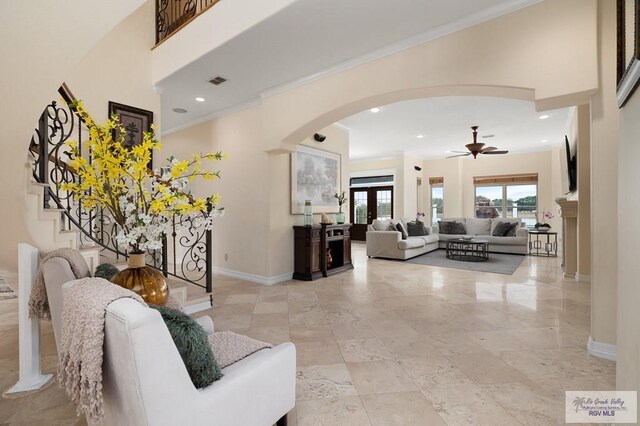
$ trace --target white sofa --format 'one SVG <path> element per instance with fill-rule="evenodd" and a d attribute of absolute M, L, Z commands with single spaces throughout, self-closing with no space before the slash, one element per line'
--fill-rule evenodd
<path fill-rule="evenodd" d="M 403 241 L 402 234 L 398 231 L 388 231 L 389 223 L 396 224 L 401 221 L 407 230 L 406 223 L 411 219 L 391 220 L 376 220 L 368 227 L 366 235 L 366 248 L 367 256 L 384 258 L 405 260 L 434 250 L 438 249 L 438 235 L 432 233 L 431 228 L 427 227 L 428 235 L 422 236 L 410 236 Z"/>
<path fill-rule="evenodd" d="M 296 348 L 290 342 L 259 351 L 223 369 L 224 377 L 203 389 L 195 388 L 167 328 L 158 311 L 144 306 L 132 299 L 125 298 L 114 301 L 108 306 L 106 315 L 103 372 L 103 391 L 105 414 L 102 425 L 253 425 L 270 426 L 277 422 L 278 426 L 287 425 L 287 413 L 295 407 L 296 366 Z M 56 341 L 60 338 L 62 302 L 62 285 L 75 285 L 74 277 L 66 260 L 54 258 L 43 265 L 45 281 L 51 309 Z M 206 316 L 197 320 L 209 334 L 213 331 L 213 320 Z"/>
<path fill-rule="evenodd" d="M 432 227 L 433 233 L 439 235 L 439 248 L 446 248 L 446 240 L 470 236 L 484 239 L 489 242 L 489 251 L 499 253 L 524 254 L 528 254 L 528 231 L 519 218 L 444 218 L 439 222 L 451 222 L 453 221 L 465 224 L 466 234 L 462 235 L 452 234 L 443 234 L 439 233 L 439 224 Z M 514 236 L 510 237 L 498 236 L 491 236 L 495 227 L 499 222 L 519 223 Z"/>

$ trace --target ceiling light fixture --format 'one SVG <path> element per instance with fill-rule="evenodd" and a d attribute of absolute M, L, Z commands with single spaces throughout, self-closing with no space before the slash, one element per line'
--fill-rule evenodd
<path fill-rule="evenodd" d="M 171 111 L 182 114 L 189 112 L 186 109 L 182 108 L 175 108 Z"/>
<path fill-rule="evenodd" d="M 370 111 L 370 112 L 375 113 L 379 112 L 381 109 L 378 107 L 373 107 L 375 108 L 371 108 Z"/>
<path fill-rule="evenodd" d="M 540 115 L 538 118 L 542 120 L 546 119 L 550 117 L 551 116 L 547 114 L 542 114 L 544 115 Z"/>
<path fill-rule="evenodd" d="M 195 101 L 200 102 L 205 102 L 205 98 L 201 97 L 197 97 L 196 96 Z"/>
<path fill-rule="evenodd" d="M 546 139 L 544 139 L 539 142 L 544 143 L 548 142 L 548 140 Z"/>
<path fill-rule="evenodd" d="M 420 139 L 424 138 L 424 135 L 420 134 L 416 136 L 419 140 Z"/>

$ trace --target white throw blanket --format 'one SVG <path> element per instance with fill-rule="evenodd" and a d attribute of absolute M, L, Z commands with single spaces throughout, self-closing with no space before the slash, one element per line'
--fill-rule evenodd
<path fill-rule="evenodd" d="M 50 309 L 48 301 L 42 267 L 49 259 L 58 257 L 63 258 L 68 261 L 72 271 L 77 279 L 88 277 L 92 274 L 79 251 L 69 248 L 63 248 L 54 251 L 45 256 L 40 263 L 37 274 L 32 286 L 29 303 L 29 317 L 50 320 L 51 318 Z"/>
<path fill-rule="evenodd" d="M 77 406 L 78 415 L 85 414 L 91 422 L 98 423 L 104 415 L 102 388 L 102 373 L 105 315 L 105 311 L 110 303 L 118 299 L 128 297 L 136 300 L 146 306 L 146 304 L 140 296 L 129 290 L 111 283 L 101 278 L 86 278 L 73 286 L 64 288 L 64 306 L 62 318 L 62 339 L 59 351 L 57 380 L 60 386 Z"/>

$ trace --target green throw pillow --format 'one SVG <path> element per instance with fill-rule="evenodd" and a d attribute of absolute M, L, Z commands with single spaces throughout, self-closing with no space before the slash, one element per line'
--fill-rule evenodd
<path fill-rule="evenodd" d="M 203 388 L 220 379 L 223 375 L 208 342 L 207 335 L 203 328 L 194 320 L 186 314 L 180 311 L 162 306 L 150 305 L 149 306 L 159 311 L 170 333 L 183 361 L 193 383 L 196 388 Z"/>
<path fill-rule="evenodd" d="M 119 269 L 113 265 L 108 263 L 106 263 L 97 266 L 94 273 L 94 277 L 103 278 L 110 281 L 112 277 L 116 275 L 119 271 Z"/>

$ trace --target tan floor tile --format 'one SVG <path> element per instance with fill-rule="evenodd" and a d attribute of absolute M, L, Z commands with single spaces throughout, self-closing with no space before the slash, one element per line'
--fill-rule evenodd
<path fill-rule="evenodd" d="M 469 354 L 451 355 L 447 357 L 451 362 L 467 376 L 476 383 L 481 384 L 486 384 L 512 382 L 526 380 L 526 378 L 522 373 L 511 367 L 500 358 L 490 353 L 485 353 L 481 354 Z"/>
<path fill-rule="evenodd" d="M 377 361 L 371 362 L 348 363 L 347 365 L 356 386 L 360 395 L 413 391 L 418 390 L 415 385 L 396 361 Z"/>
<path fill-rule="evenodd" d="M 509 426 L 517 425 L 518 421 L 505 410 L 485 392 L 477 386 L 472 384 L 460 385 L 440 386 L 421 391 L 432 404 L 435 410 L 446 422 L 450 426 L 476 425 Z"/>
<path fill-rule="evenodd" d="M 298 365 L 334 364 L 344 362 L 340 349 L 335 339 L 330 339 L 314 341 L 296 342 L 297 358 Z"/>
<path fill-rule="evenodd" d="M 419 392 L 401 392 L 395 393 L 371 395 L 365 395 L 361 397 L 366 410 L 372 420 L 372 424 L 382 426 L 395 425 L 399 426 L 410 425 L 447 425 L 435 410 L 429 401 Z"/>
<path fill-rule="evenodd" d="M 446 385 L 472 384 L 474 382 L 469 378 L 447 358 L 439 355 L 431 357 L 400 359 L 398 361 L 403 369 L 416 385 L 422 390 L 429 389 L 435 386 Z"/>
<path fill-rule="evenodd" d="M 254 314 L 252 317 L 250 327 L 289 327 L 289 318 L 288 314 L 284 313 L 266 313 L 264 314 Z"/>
<path fill-rule="evenodd" d="M 382 337 L 381 340 L 396 359 L 417 357 L 436 356 L 440 355 L 440 353 L 432 340 L 426 337 L 418 336 L 388 336 L 386 337 Z"/>
<path fill-rule="evenodd" d="M 366 339 L 360 339 L 338 340 L 337 342 L 339 346 L 345 362 L 356 362 L 377 361 L 388 360 L 393 358 L 391 354 L 379 338 L 368 338 Z"/>
<path fill-rule="evenodd" d="M 253 313 L 256 314 L 261 314 L 284 313 L 288 313 L 288 303 L 285 299 L 285 301 L 269 302 L 260 302 L 256 303 Z"/>
<path fill-rule="evenodd" d="M 332 364 L 328 365 L 315 365 L 299 367 L 297 371 L 297 381 L 296 392 L 298 400 L 318 399 L 357 395 L 357 391 L 350 373 L 345 364 Z"/>
<path fill-rule="evenodd" d="M 298 402 L 296 406 L 297 414 L 298 426 L 341 426 L 345 425 L 356 426 L 365 426 L 371 424 L 362 403 L 360 397 L 355 396 L 351 397 L 330 398 L 319 400 L 303 400 Z"/>
<path fill-rule="evenodd" d="M 331 325 L 335 338 L 339 340 L 343 340 L 361 338 L 367 338 L 376 337 L 376 335 L 372 328 L 364 322 L 360 322 L 347 325 Z"/>
<path fill-rule="evenodd" d="M 535 383 L 529 381 L 525 382 L 517 382 L 480 386 L 486 392 L 504 408 L 508 412 L 520 422 L 529 425 L 540 425 L 563 424 L 565 417 L 565 403 L 564 394 L 561 399 L 554 396 L 554 395 Z"/>

